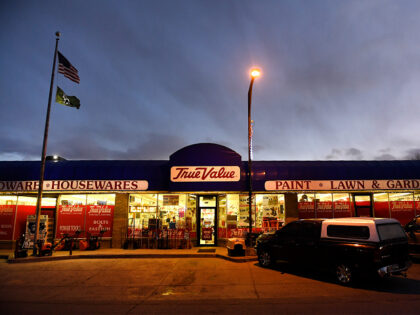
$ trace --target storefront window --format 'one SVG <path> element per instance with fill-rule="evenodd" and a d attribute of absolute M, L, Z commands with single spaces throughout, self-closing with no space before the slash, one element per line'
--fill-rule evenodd
<path fill-rule="evenodd" d="M 226 238 L 227 236 L 227 196 L 225 195 L 219 195 L 218 200 L 219 204 L 218 209 L 219 207 L 219 216 L 218 237 L 221 238 Z"/>
<path fill-rule="evenodd" d="M 404 225 L 410 221 L 414 216 L 414 198 L 413 193 L 401 192 L 403 193 L 390 193 L 389 195 L 390 205 L 391 217 L 399 220 L 402 225 Z"/>
<path fill-rule="evenodd" d="M 86 228 L 85 221 L 86 213 L 87 195 L 61 195 L 59 198 L 59 203 L 57 217 L 57 224 L 56 237 L 58 238 L 62 237 L 65 233 L 69 234 L 73 234 L 77 231 L 81 231 L 83 236 L 86 232 Z"/>
<path fill-rule="evenodd" d="M 17 196 L 0 196 L 0 240 L 13 240 L 13 230 L 16 212 Z"/>
<path fill-rule="evenodd" d="M 415 215 L 420 215 L 420 193 L 416 193 L 414 194 L 415 206 Z"/>
<path fill-rule="evenodd" d="M 93 194 L 87 195 L 87 199 L 86 216 L 85 221 L 86 231 L 91 234 L 99 234 L 102 230 L 103 234 L 103 237 L 111 237 L 112 234 L 113 218 L 115 202 L 115 194 Z"/>
<path fill-rule="evenodd" d="M 332 194 L 330 193 L 325 193 L 323 194 L 316 194 L 316 200 L 315 198 L 316 206 L 316 217 L 319 218 L 333 218 L 333 205 Z"/>
<path fill-rule="evenodd" d="M 0 205 L 16 205 L 17 203 L 17 196 L 0 195 Z"/>
<path fill-rule="evenodd" d="M 249 194 L 240 194 L 239 197 L 239 203 L 238 224 L 238 228 L 248 228 L 249 230 Z M 251 217 L 252 222 L 252 226 L 255 227 L 255 219 L 256 215 L 255 206 L 255 200 L 256 196 L 254 195 L 253 194 Z"/>
<path fill-rule="evenodd" d="M 389 198 L 388 193 L 375 193 L 374 195 L 373 193 L 374 207 L 374 216 L 380 218 L 390 218 L 389 203 Z"/>
<path fill-rule="evenodd" d="M 298 203 L 299 219 L 311 218 L 315 218 L 315 194 L 298 194 Z"/>
<path fill-rule="evenodd" d="M 65 206 L 79 206 L 86 205 L 87 201 L 87 195 L 61 195 L 60 198 L 60 205 Z"/>
<path fill-rule="evenodd" d="M 242 231 L 238 229 L 239 211 L 239 194 L 227 194 L 226 197 L 226 208 L 227 213 L 226 218 L 227 232 L 227 236 L 228 238 L 242 236 Z"/>
<path fill-rule="evenodd" d="M 30 219 L 35 220 L 37 197 L 33 196 L 17 196 L 17 212 L 15 222 L 14 235 L 14 239 L 18 238 L 25 233 L 26 229 L 26 225 L 28 220 L 28 216 L 31 216 Z M 43 216 L 49 216 L 44 218 L 47 225 L 48 238 L 51 240 L 53 236 L 53 231 L 55 223 L 55 210 L 57 199 L 55 198 L 50 198 L 42 197 L 41 207 L 42 205 L 41 214 Z"/>
<path fill-rule="evenodd" d="M 189 231 L 191 239 L 196 239 L 196 215 L 197 203 L 197 199 L 196 195 L 188 195 L 188 200 L 186 218 L 185 217 L 186 230 Z"/>
<path fill-rule="evenodd" d="M 110 205 L 114 206 L 115 204 L 115 194 L 89 194 L 91 195 L 87 195 L 87 205 Z"/>
<path fill-rule="evenodd" d="M 256 219 L 256 226 L 258 230 L 260 228 L 264 231 L 276 230 L 280 228 L 284 222 L 285 215 L 284 210 L 284 195 L 280 194 L 267 194 L 263 195 L 261 194 L 257 194 L 256 197 L 257 212 Z"/>
<path fill-rule="evenodd" d="M 352 215 L 350 197 L 351 196 L 347 193 L 333 193 L 333 198 L 334 218 L 347 217 L 351 217 Z"/>
<path fill-rule="evenodd" d="M 159 194 L 158 198 L 159 202 L 159 217 L 162 223 L 162 228 L 175 229 L 185 229 L 186 223 L 185 216 L 187 208 L 187 195 L 183 194 Z"/>
<path fill-rule="evenodd" d="M 132 194 L 129 198 L 128 228 L 128 237 L 140 237 L 143 229 L 143 231 L 146 230 L 150 227 L 155 227 L 157 215 L 157 194 Z"/>

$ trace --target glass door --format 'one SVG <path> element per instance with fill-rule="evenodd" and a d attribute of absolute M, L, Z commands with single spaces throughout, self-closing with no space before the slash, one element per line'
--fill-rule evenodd
<path fill-rule="evenodd" d="M 213 246 L 217 245 L 217 196 L 199 196 L 199 208 L 197 212 L 197 222 L 200 222 L 197 225 L 197 240 L 198 246 Z"/>
<path fill-rule="evenodd" d="M 373 217 L 372 208 L 372 198 L 371 194 L 353 194 L 353 195 L 355 214 L 356 217 Z"/>

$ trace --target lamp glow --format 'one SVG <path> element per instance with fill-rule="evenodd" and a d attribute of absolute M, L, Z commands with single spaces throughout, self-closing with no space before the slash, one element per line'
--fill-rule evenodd
<path fill-rule="evenodd" d="M 252 78 L 255 78 L 260 76 L 261 74 L 261 73 L 260 69 L 256 68 L 252 69 L 250 73 Z"/>

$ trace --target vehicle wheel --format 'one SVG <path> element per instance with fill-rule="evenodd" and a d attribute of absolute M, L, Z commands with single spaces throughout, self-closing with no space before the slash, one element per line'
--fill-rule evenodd
<path fill-rule="evenodd" d="M 268 267 L 272 266 L 273 263 L 271 255 L 269 252 L 264 250 L 259 253 L 258 258 L 259 264 L 263 267 Z"/>
<path fill-rule="evenodd" d="M 335 271 L 336 273 L 336 280 L 341 284 L 346 285 L 352 282 L 353 280 L 353 271 L 351 267 L 347 264 L 338 264 L 336 267 Z"/>

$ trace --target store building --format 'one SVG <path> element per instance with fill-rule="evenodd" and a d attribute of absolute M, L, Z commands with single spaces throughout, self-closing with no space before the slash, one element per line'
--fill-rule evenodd
<path fill-rule="evenodd" d="M 227 238 L 246 235 L 249 225 L 247 164 L 237 152 L 217 144 L 203 143 L 185 147 L 172 154 L 168 160 L 138 161 L 133 160 L 99 161 L 48 161 L 46 166 L 42 210 L 42 214 L 48 216 L 48 238 L 59 238 L 64 233 L 73 233 L 78 230 L 97 235 L 100 230 L 105 230 L 104 239 L 107 246 L 121 248 L 130 240 L 138 240 L 166 238 L 177 240 L 181 243 L 190 242 L 195 246 L 223 246 Z M 356 216 L 392 217 L 404 224 L 420 212 L 420 161 L 253 161 L 252 183 L 253 195 L 252 223 L 254 233 L 278 228 L 282 223 L 301 218 L 328 218 Z M 4 248 L 11 248 L 15 240 L 25 232 L 28 215 L 35 214 L 36 201 L 40 163 L 35 161 L 0 161 L 0 245 Z"/>

